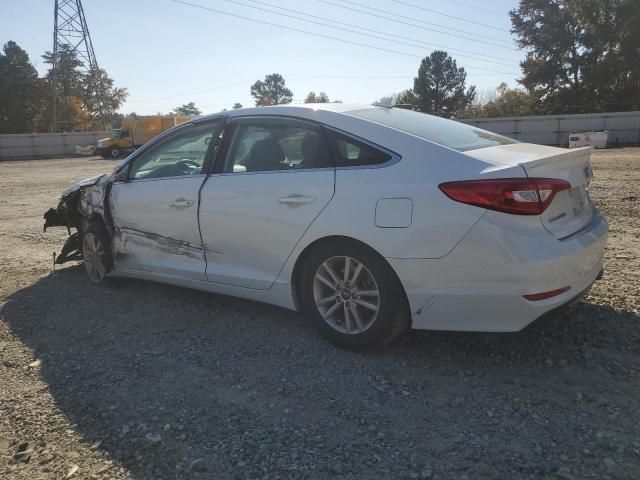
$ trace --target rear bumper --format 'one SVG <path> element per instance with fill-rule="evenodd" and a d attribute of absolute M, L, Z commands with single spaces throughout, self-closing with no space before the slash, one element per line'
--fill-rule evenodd
<path fill-rule="evenodd" d="M 388 259 L 404 286 L 411 308 L 413 329 L 508 332 L 520 330 L 539 317 L 552 310 L 568 303 L 590 288 L 602 271 L 604 250 L 608 229 L 606 221 L 596 209 L 592 221 L 582 230 L 563 240 L 557 240 L 544 230 L 536 217 L 506 218 L 504 214 L 488 211 L 453 251 L 448 255 L 439 259 Z M 523 295 L 543 292 L 566 287 L 571 287 L 568 291 L 548 299 L 537 301 L 526 300 Z"/>

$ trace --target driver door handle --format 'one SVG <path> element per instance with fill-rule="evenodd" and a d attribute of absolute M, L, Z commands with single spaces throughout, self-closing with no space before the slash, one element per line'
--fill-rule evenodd
<path fill-rule="evenodd" d="M 178 198 L 168 204 L 170 207 L 177 208 L 187 208 L 193 205 L 194 202 L 192 200 L 188 200 L 183 198 Z"/>
<path fill-rule="evenodd" d="M 309 204 L 315 201 L 315 197 L 311 196 L 307 196 L 299 194 L 293 194 L 288 196 L 278 198 L 277 200 L 279 203 L 286 204 L 292 207 L 295 207 Z"/>

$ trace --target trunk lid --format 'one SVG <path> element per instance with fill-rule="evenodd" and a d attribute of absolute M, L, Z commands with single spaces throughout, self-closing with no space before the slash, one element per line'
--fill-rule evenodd
<path fill-rule="evenodd" d="M 540 217 L 543 225 L 553 236 L 559 239 L 564 238 L 580 230 L 591 221 L 594 209 L 588 194 L 587 188 L 592 178 L 590 159 L 592 148 L 588 147 L 569 150 L 560 148 L 521 143 L 464 152 L 465 154 L 484 161 L 504 165 L 518 165 L 524 169 L 528 177 L 550 178 L 565 180 L 571 185 L 570 189 L 557 193 L 552 202 Z"/>

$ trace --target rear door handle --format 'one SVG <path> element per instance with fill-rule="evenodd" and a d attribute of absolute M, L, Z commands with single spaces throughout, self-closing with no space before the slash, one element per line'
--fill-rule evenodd
<path fill-rule="evenodd" d="M 187 208 L 193 205 L 193 201 L 182 198 L 178 198 L 168 204 L 170 207 L 177 208 Z"/>
<path fill-rule="evenodd" d="M 288 196 L 278 198 L 277 200 L 279 203 L 286 204 L 292 207 L 295 207 L 309 204 L 315 201 L 315 197 L 298 194 L 293 194 Z"/>

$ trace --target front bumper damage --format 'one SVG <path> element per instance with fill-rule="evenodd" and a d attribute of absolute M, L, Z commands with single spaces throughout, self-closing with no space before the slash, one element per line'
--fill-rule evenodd
<path fill-rule="evenodd" d="M 105 193 L 110 185 L 109 174 L 83 180 L 74 184 L 63 193 L 57 207 L 48 209 L 44 214 L 44 224 L 43 231 L 46 232 L 49 227 L 66 227 L 68 232 L 69 236 L 62 249 L 55 259 L 55 264 L 61 264 L 71 261 L 82 259 L 81 247 L 83 234 L 91 221 L 98 217 L 105 219 Z"/>

